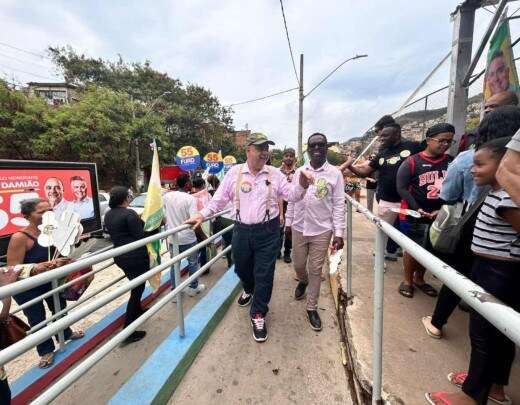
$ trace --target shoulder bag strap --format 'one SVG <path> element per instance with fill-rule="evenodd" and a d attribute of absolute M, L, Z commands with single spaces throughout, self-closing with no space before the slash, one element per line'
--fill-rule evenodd
<path fill-rule="evenodd" d="M 240 217 L 240 213 L 239 215 L 240 209 L 240 194 L 241 186 L 242 174 L 243 164 L 238 168 L 239 172 L 237 176 L 235 188 L 235 193 L 234 200 L 236 211 L 236 215 L 238 220 Z"/>

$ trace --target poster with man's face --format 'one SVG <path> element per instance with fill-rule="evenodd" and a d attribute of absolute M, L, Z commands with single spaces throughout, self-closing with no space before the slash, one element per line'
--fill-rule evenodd
<path fill-rule="evenodd" d="M 507 20 L 500 23 L 493 37 L 490 42 L 487 60 L 487 66 L 484 81 L 484 100 L 486 101 L 492 96 L 507 91 L 512 91 L 518 93 L 519 88 L 518 79 L 511 43 L 509 24 Z"/>

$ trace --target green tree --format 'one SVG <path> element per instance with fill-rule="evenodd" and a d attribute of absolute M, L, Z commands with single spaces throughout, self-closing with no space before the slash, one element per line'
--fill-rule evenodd
<path fill-rule="evenodd" d="M 45 114 L 50 108 L 44 101 L 38 98 L 28 98 L 22 92 L 10 89 L 5 82 L 0 80 L 0 158 L 5 159 L 37 159 L 41 158 L 34 144 L 37 138 L 46 131 L 47 127 L 45 120 Z"/>
<path fill-rule="evenodd" d="M 180 81 L 153 69 L 149 61 L 142 63 L 126 63 L 121 57 L 115 62 L 91 58 L 78 54 L 70 47 L 54 48 L 50 46 L 49 51 L 53 60 L 68 81 L 79 86 L 95 85 L 109 88 L 119 92 L 125 92 L 142 107 L 136 112 L 136 116 L 145 115 L 149 118 L 159 116 L 156 120 L 163 122 L 168 138 L 163 145 L 167 146 L 169 152 L 178 150 L 182 146 L 188 144 L 196 147 L 203 156 L 207 152 L 222 149 L 225 154 L 239 155 L 240 151 L 225 134 L 232 132 L 231 108 L 221 105 L 218 99 L 210 90 L 194 84 L 183 85 Z M 174 153 L 166 155 L 165 163 L 173 163 L 175 157 Z M 137 130 L 136 137 L 140 136 L 141 132 Z"/>

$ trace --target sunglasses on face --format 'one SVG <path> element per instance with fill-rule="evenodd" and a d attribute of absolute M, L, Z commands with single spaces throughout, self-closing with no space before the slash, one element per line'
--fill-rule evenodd
<path fill-rule="evenodd" d="M 320 148 L 324 148 L 328 145 L 327 144 L 326 142 L 318 142 L 314 143 L 309 143 L 308 147 L 310 148 L 308 149 Z"/>

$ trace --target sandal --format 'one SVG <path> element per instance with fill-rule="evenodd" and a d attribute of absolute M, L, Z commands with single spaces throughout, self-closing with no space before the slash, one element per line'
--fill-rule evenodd
<path fill-rule="evenodd" d="M 79 330 L 72 333 L 69 338 L 71 340 L 77 340 L 83 338 L 85 336 L 84 331 L 80 330 Z"/>
<path fill-rule="evenodd" d="M 420 285 L 414 282 L 414 286 L 421 290 L 422 291 L 427 295 L 431 297 L 435 297 L 439 294 L 438 293 L 430 284 L 426 283 L 420 284 Z"/>
<path fill-rule="evenodd" d="M 422 318 L 422 323 L 425 329 L 427 334 L 431 337 L 437 339 L 441 339 L 442 337 L 442 331 L 438 332 L 434 332 L 434 331 L 430 329 L 431 323 L 432 316 L 426 316 Z"/>
<path fill-rule="evenodd" d="M 447 376 L 449 382 L 461 389 L 464 382 L 467 377 L 467 372 L 450 372 Z M 504 395 L 504 400 L 501 400 L 489 395 L 488 398 L 491 401 L 500 405 L 512 405 L 512 400 L 508 395 Z"/>
<path fill-rule="evenodd" d="M 403 282 L 400 285 L 398 290 L 401 295 L 408 298 L 413 298 L 414 294 L 414 288 L 412 285 L 408 285 Z"/>
<path fill-rule="evenodd" d="M 54 353 L 50 352 L 52 353 L 48 353 L 40 357 L 40 361 L 39 362 L 38 367 L 42 369 L 48 368 L 53 364 L 54 360 Z"/>
<path fill-rule="evenodd" d="M 432 405 L 436 405 L 440 404 L 445 405 L 452 405 L 452 403 L 445 398 L 448 393 L 449 392 L 440 391 L 436 391 L 438 392 L 426 393 L 425 392 L 425 397 L 428 403 Z"/>

